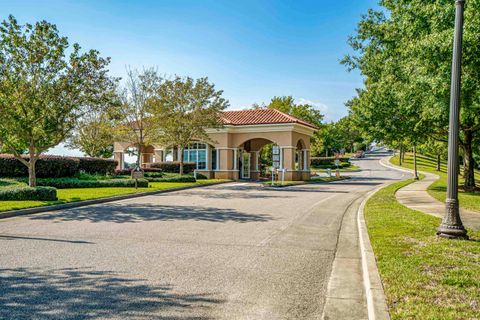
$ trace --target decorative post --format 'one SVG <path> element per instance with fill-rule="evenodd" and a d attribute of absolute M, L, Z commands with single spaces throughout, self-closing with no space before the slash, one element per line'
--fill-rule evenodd
<path fill-rule="evenodd" d="M 468 239 L 467 232 L 464 227 L 460 218 L 458 198 L 458 156 L 459 122 L 461 76 L 462 43 L 463 31 L 463 19 L 465 0 L 455 0 L 456 10 L 452 67 L 450 107 L 449 128 L 448 153 L 448 168 L 446 210 L 446 214 L 437 232 L 438 237 L 451 238 Z"/>

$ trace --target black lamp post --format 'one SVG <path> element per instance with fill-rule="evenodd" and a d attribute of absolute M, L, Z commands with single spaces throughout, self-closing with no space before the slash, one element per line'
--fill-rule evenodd
<path fill-rule="evenodd" d="M 455 0 L 456 10 L 454 37 L 454 41 L 452 65 L 451 88 L 449 125 L 448 154 L 448 171 L 446 209 L 446 214 L 437 232 L 438 236 L 446 238 L 457 238 L 464 239 L 468 238 L 467 233 L 462 223 L 459 212 L 458 193 L 458 151 L 459 129 L 460 90 L 461 86 L 461 70 L 462 48 L 463 26 L 463 19 L 465 0 Z"/>

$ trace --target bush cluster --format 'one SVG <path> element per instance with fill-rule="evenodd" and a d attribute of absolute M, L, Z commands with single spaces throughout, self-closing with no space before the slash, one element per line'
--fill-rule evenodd
<path fill-rule="evenodd" d="M 41 178 L 37 180 L 37 186 L 45 186 L 54 187 L 60 189 L 83 188 L 124 187 L 135 187 L 135 180 L 129 179 L 119 179 L 97 180 L 82 180 L 74 178 Z M 148 187 L 148 181 L 144 179 L 139 179 L 137 186 L 145 188 Z"/>
<path fill-rule="evenodd" d="M 117 161 L 109 159 L 96 158 L 80 157 L 79 160 L 79 171 L 84 172 L 90 174 L 109 175 L 113 173 L 117 165 Z"/>
<path fill-rule="evenodd" d="M 57 190 L 52 187 L 47 187 L 39 186 L 37 187 L 25 187 L 6 189 L 0 190 L 0 200 L 5 201 L 23 201 L 27 200 L 50 201 L 57 201 Z"/>
<path fill-rule="evenodd" d="M 43 155 L 36 161 L 36 176 L 39 178 L 73 177 L 79 175 L 80 171 L 92 174 L 107 174 L 113 172 L 117 162 L 109 159 L 74 157 L 67 157 Z M 24 177 L 28 176 L 28 168 L 12 155 L 2 154 L 0 157 L 0 177 Z M 26 161 L 30 160 L 28 156 L 23 157 Z"/>
<path fill-rule="evenodd" d="M 170 177 L 160 178 L 145 178 L 149 180 L 147 181 L 154 182 L 196 182 L 196 180 L 193 176 L 189 175 L 185 175 L 183 176 Z"/>
<path fill-rule="evenodd" d="M 164 172 L 175 173 L 179 173 L 180 171 L 180 162 L 157 162 L 149 164 L 151 168 L 156 168 L 160 169 Z M 196 163 L 192 162 L 184 162 L 183 167 L 184 172 L 185 174 L 192 173 L 196 168 Z"/>
<path fill-rule="evenodd" d="M 197 173 L 196 175 L 196 179 L 199 180 L 203 180 L 208 179 L 208 177 L 200 173 Z"/>
<path fill-rule="evenodd" d="M 331 167 L 335 167 L 335 157 L 331 157 L 325 158 L 326 157 L 322 158 L 312 158 L 311 161 L 311 166 L 313 167 L 320 168 L 324 167 L 326 168 Z M 347 157 L 346 157 L 337 158 L 340 160 L 340 167 L 346 167 L 350 166 L 350 159 Z"/>
<path fill-rule="evenodd" d="M 152 174 L 156 175 L 157 174 L 161 175 L 162 173 L 162 169 L 156 168 L 142 168 L 142 171 L 144 171 L 145 176 Z M 125 175 L 130 176 L 133 169 L 128 169 L 118 169 L 113 172 L 115 173 L 113 174 L 122 176 Z"/>

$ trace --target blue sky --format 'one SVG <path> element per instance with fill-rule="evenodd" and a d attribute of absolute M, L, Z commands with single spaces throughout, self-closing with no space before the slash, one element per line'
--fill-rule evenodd
<path fill-rule="evenodd" d="M 178 0 L 164 1 L 59 1 L 0 1 L 4 20 L 8 14 L 13 14 L 21 23 L 32 22 L 43 19 L 56 24 L 62 34 L 68 36 L 71 42 L 77 42 L 85 49 L 93 48 L 112 58 L 110 69 L 113 76 L 124 77 L 126 66 L 141 68 L 155 65 L 161 74 L 197 77 L 207 76 L 220 89 L 224 90 L 224 96 L 230 101 L 231 109 L 249 108 L 254 103 L 267 103 L 273 96 L 291 95 L 299 101 L 313 103 L 326 114 L 326 120 L 336 120 L 347 114 L 343 104 L 355 94 L 354 89 L 361 86 L 361 79 L 358 73 L 349 73 L 338 61 L 350 50 L 347 43 L 348 36 L 353 34 L 359 18 L 368 8 L 376 6 L 377 0 L 333 1 L 219 1 L 207 0 L 185 1 Z"/>

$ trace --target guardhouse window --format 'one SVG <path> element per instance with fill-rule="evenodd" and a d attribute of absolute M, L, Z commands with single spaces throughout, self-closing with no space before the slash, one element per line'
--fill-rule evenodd
<path fill-rule="evenodd" d="M 207 149 L 207 145 L 202 143 L 193 143 L 184 148 L 184 161 L 187 162 L 192 162 L 196 163 L 196 169 L 202 170 L 206 169 L 206 161 Z"/>

